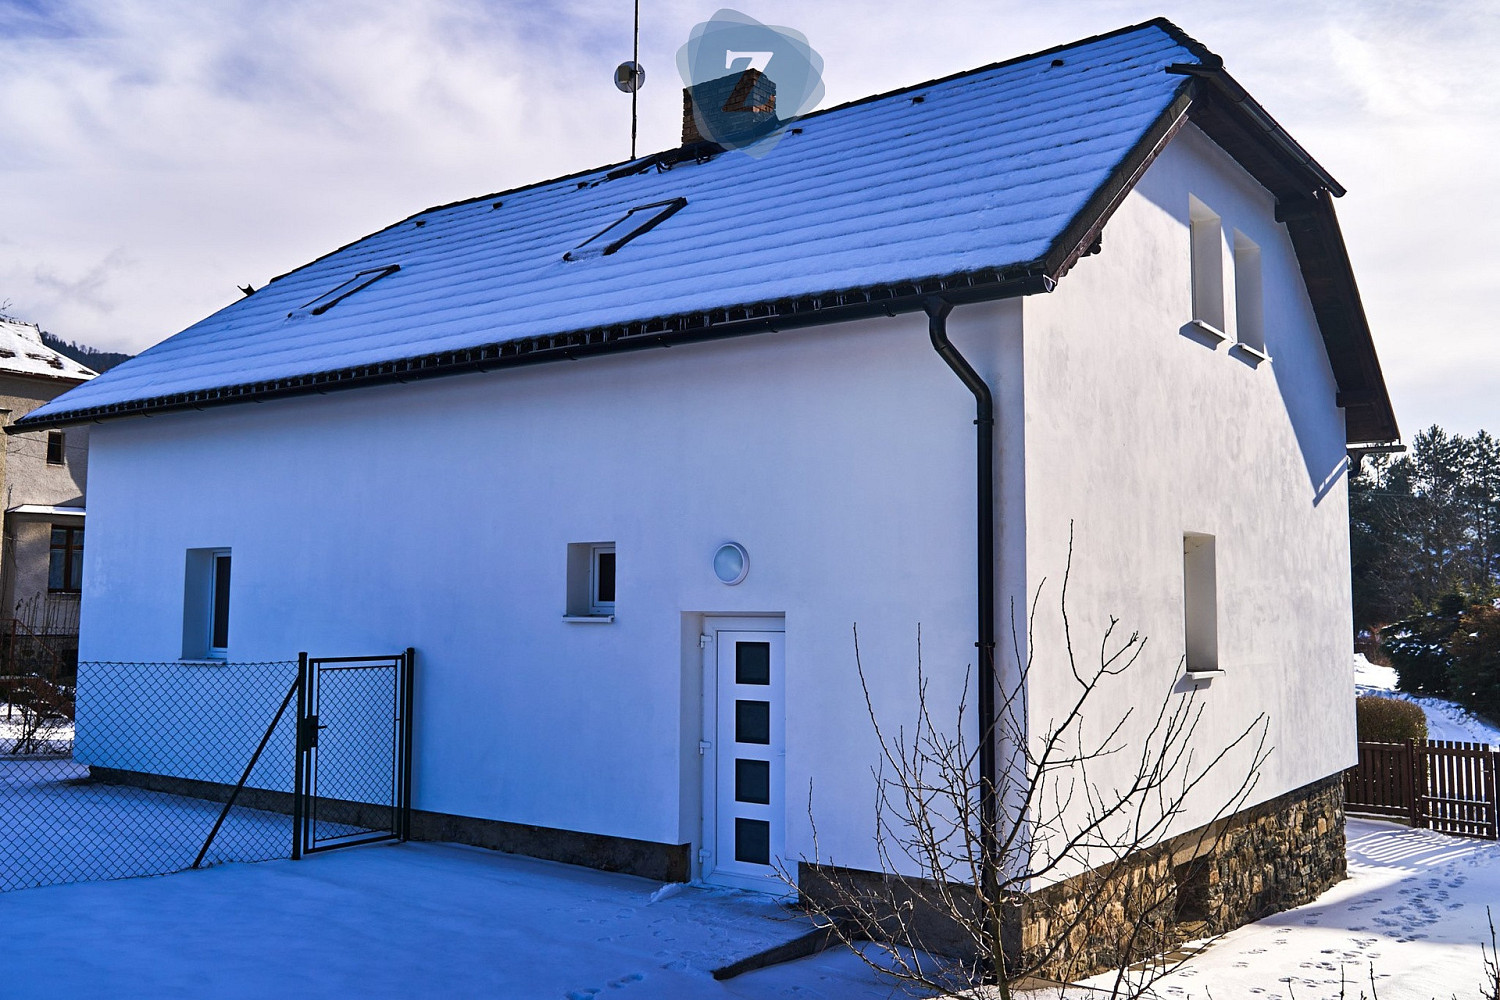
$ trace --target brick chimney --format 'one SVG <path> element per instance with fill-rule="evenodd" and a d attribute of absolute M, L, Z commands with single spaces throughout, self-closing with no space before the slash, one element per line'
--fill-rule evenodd
<path fill-rule="evenodd" d="M 753 67 L 737 75 L 733 74 L 684 89 L 682 145 L 687 146 L 709 142 L 721 147 L 744 144 L 775 128 L 777 121 L 775 83 Z"/>

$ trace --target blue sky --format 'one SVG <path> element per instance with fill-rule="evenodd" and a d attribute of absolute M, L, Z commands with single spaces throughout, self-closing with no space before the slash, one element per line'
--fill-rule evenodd
<path fill-rule="evenodd" d="M 630 55 L 630 0 L 576 0 L 552 4 L 433 0 L 351 3 L 328 0 L 0 0 L 0 304 L 63 337 L 107 349 L 141 350 L 236 298 L 235 285 L 262 281 L 422 208 L 622 159 L 629 151 L 629 99 L 611 86 L 612 67 Z M 1500 240 L 1500 94 L 1487 82 L 1500 42 L 1500 5 L 1477 2 L 1219 2 L 1084 0 L 1061 4 L 979 2 L 884 5 L 777 0 L 738 7 L 761 21 L 800 29 L 825 59 L 825 107 L 1165 14 L 1224 57 L 1229 69 L 1351 192 L 1337 204 L 1403 431 L 1437 422 L 1456 431 L 1500 430 Z M 673 56 L 694 24 L 713 15 L 717 3 L 643 0 L 641 58 L 649 76 L 641 97 L 641 149 L 676 145 L 681 101 Z"/>

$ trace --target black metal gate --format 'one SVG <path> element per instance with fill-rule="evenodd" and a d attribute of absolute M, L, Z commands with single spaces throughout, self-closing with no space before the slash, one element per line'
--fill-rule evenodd
<path fill-rule="evenodd" d="M 411 747 L 414 650 L 388 656 L 301 658 L 298 703 L 294 809 L 293 858 L 334 848 L 409 838 L 411 811 Z"/>

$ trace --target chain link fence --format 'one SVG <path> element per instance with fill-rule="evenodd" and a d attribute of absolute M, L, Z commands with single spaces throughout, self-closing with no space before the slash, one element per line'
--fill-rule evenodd
<path fill-rule="evenodd" d="M 296 660 L 257 663 L 81 662 L 75 680 L 18 675 L 0 678 L 0 891 L 62 883 L 160 874 L 192 868 L 263 738 L 265 747 L 200 863 L 282 859 L 291 853 L 296 714 L 287 704 L 299 676 Z"/>

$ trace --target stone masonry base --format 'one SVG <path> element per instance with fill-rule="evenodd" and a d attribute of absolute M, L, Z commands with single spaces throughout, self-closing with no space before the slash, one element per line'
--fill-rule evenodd
<path fill-rule="evenodd" d="M 1010 968 L 1053 981 L 1066 982 L 1165 952 L 1187 940 L 1223 932 L 1272 913 L 1309 902 L 1346 876 L 1342 776 L 1335 774 L 1093 871 L 1029 894 L 1019 894 L 1004 910 L 1001 937 Z M 953 885 L 938 893 L 933 884 L 868 872 L 802 863 L 798 876 L 802 896 L 809 905 L 827 912 L 857 898 L 862 908 L 902 910 L 904 937 L 919 948 L 970 964 L 979 960 L 973 936 L 931 901 L 939 897 L 972 916 L 977 910 L 972 889 Z"/>

